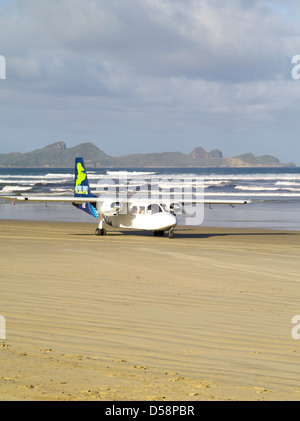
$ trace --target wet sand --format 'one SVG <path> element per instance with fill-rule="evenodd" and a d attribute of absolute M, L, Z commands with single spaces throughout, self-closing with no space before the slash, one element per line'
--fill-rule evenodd
<path fill-rule="evenodd" d="M 0 314 L 6 318 L 6 340 L 0 340 L 0 400 L 170 400 L 183 401 L 206 400 L 300 400 L 300 341 L 292 338 L 292 317 L 300 313 L 300 232 L 289 232 L 222 228 L 178 227 L 174 240 L 144 232 L 108 229 L 107 237 L 95 237 L 95 224 L 16 221 L 2 221 L 0 225 Z"/>

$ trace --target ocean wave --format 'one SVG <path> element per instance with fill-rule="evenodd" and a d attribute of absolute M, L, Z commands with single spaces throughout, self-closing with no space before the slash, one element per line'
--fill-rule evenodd
<path fill-rule="evenodd" d="M 247 186 L 244 185 L 240 186 L 235 186 L 235 189 L 239 190 L 248 191 L 289 191 L 300 192 L 300 188 L 286 187 L 277 187 L 259 186 Z"/>
<path fill-rule="evenodd" d="M 62 193 L 60 192 L 69 193 L 73 193 L 73 189 L 59 188 L 52 188 L 51 187 L 50 192 L 57 193 Z"/>
<path fill-rule="evenodd" d="M 175 178 L 194 179 L 201 178 L 205 180 L 205 181 L 209 180 L 218 181 L 222 180 L 228 182 L 233 180 L 252 181 L 262 180 L 263 181 L 292 181 L 294 182 L 298 180 L 300 183 L 300 174 L 294 174 L 290 173 L 284 174 L 277 174 L 273 173 L 269 174 L 260 173 L 252 174 L 216 174 L 211 173 L 207 174 L 168 174 L 170 175 L 163 174 L 159 174 L 158 177 L 165 178 Z"/>
<path fill-rule="evenodd" d="M 41 177 L 48 178 L 73 178 L 74 176 L 74 174 L 55 173 L 49 173 L 44 176 Z"/>
<path fill-rule="evenodd" d="M 232 181 L 224 180 L 218 180 L 220 181 L 212 180 L 204 180 L 204 186 L 205 188 L 214 187 L 227 187 L 231 185 L 232 185 Z"/>
<path fill-rule="evenodd" d="M 172 193 L 166 192 L 158 192 L 155 190 L 151 191 L 153 192 L 143 191 L 133 192 L 139 195 L 143 195 L 147 196 L 150 193 L 154 194 L 158 193 L 161 197 L 167 197 L 171 194 L 180 197 L 186 195 L 186 196 L 199 197 L 213 196 L 222 197 L 222 196 L 227 197 L 233 196 L 236 197 L 240 197 L 246 200 L 250 196 L 257 196 L 261 197 L 266 196 L 270 197 L 271 196 L 284 196 L 282 197 L 291 196 L 300 197 L 300 190 L 299 193 L 277 192 L 279 191 L 271 192 L 245 192 L 244 194 L 241 192 L 226 192 L 222 191 L 216 192 L 200 192 L 202 191 L 196 192 L 176 192 Z"/>
<path fill-rule="evenodd" d="M 39 180 L 34 184 L 37 185 L 41 185 L 46 186 L 52 184 L 59 184 L 64 185 L 62 184 L 70 183 L 70 181 L 68 180 L 57 180 L 53 179 L 55 180 L 49 180 L 47 181 L 43 180 Z"/>
<path fill-rule="evenodd" d="M 278 181 L 274 184 L 276 185 L 291 186 L 299 186 L 300 188 L 300 182 L 284 181 Z"/>
<path fill-rule="evenodd" d="M 257 172 L 248 174 L 246 170 L 240 172 L 233 170 L 228 175 L 226 170 L 216 173 L 203 169 L 199 169 L 200 175 L 195 168 L 190 172 L 176 173 L 176 169 L 171 169 L 168 175 L 165 170 L 147 171 L 147 169 L 136 170 L 112 170 L 99 169 L 87 172 L 90 188 L 99 194 L 104 187 L 116 187 L 137 193 L 138 186 L 148 194 L 146 183 L 152 187 L 152 191 L 157 192 L 160 188 L 163 194 L 168 194 L 169 189 L 175 189 L 174 194 L 178 194 L 177 190 L 183 189 L 186 191 L 194 189 L 196 194 L 201 194 L 205 188 L 205 195 L 210 196 L 251 196 L 268 197 L 272 196 L 291 197 L 298 197 L 300 192 L 300 173 L 296 174 L 291 172 L 283 173 L 277 173 L 275 169 L 270 172 Z M 0 182 L 3 188 L 1 194 L 13 192 L 25 192 L 33 189 L 32 194 L 48 194 L 53 195 L 73 193 L 74 179 L 74 174 L 70 172 L 64 173 L 60 169 L 57 173 L 46 170 L 39 173 L 32 171 L 19 170 L 17 175 L 15 170 L 10 174 L 6 172 L 0 175 Z"/>
<path fill-rule="evenodd" d="M 203 181 L 199 180 L 198 182 L 187 183 L 187 182 L 183 180 L 184 181 L 180 181 L 176 182 L 172 181 L 163 183 L 159 183 L 158 186 L 160 188 L 183 188 L 181 187 L 188 188 L 198 187 L 203 188 L 204 186 L 204 185 Z"/>
<path fill-rule="evenodd" d="M 54 174 L 49 173 L 45 175 L 35 175 L 31 174 L 25 175 L 20 174 L 16 175 L 10 174 L 11 175 L 5 174 L 1 174 L 1 178 L 8 179 L 53 179 L 62 178 L 60 179 L 69 178 L 74 178 L 74 174 L 66 174 L 52 173 Z"/>
<path fill-rule="evenodd" d="M 250 186 L 242 185 L 238 185 L 234 188 L 238 190 L 249 191 L 247 190 L 254 191 L 278 191 L 283 189 L 276 187 L 258 186 Z"/>
<path fill-rule="evenodd" d="M 197 180 L 188 179 L 190 180 L 180 179 L 170 179 L 162 181 L 161 179 L 154 179 L 148 180 L 147 179 L 139 181 L 140 180 L 128 180 L 128 185 L 120 180 L 122 182 L 115 181 L 113 185 L 115 186 L 118 187 L 128 186 L 132 187 L 137 186 L 141 186 L 145 184 L 153 186 L 157 188 L 167 189 L 172 188 L 195 188 L 197 187 L 202 188 L 219 187 L 223 187 L 230 186 L 232 183 L 229 181 L 212 181 L 210 180 L 207 182 L 200 178 Z M 103 187 L 109 187 L 113 184 L 107 182 L 105 177 L 100 184 L 100 179 L 97 184 L 95 183 L 90 183 L 90 188 Z"/>
<path fill-rule="evenodd" d="M 242 197 L 246 200 L 248 196 L 254 197 L 252 196 L 261 197 L 265 197 L 263 196 L 270 197 L 274 196 L 279 197 L 300 197 L 300 192 L 298 193 L 288 193 L 280 192 L 264 193 L 258 194 L 260 193 L 250 193 L 248 192 L 244 194 L 246 195 L 241 195 L 241 193 L 235 193 L 231 192 L 227 193 L 223 192 L 214 192 L 212 193 L 205 193 L 205 196 L 223 196 L 230 197 L 228 196 Z"/>
<path fill-rule="evenodd" d="M 106 173 L 106 175 L 113 176 L 125 175 L 134 176 L 154 175 L 158 173 L 154 172 L 150 172 L 138 171 L 113 171 L 107 170 Z"/>
<path fill-rule="evenodd" d="M 10 193 L 20 191 L 27 191 L 32 190 L 32 187 L 18 186 L 4 186 L 0 193 Z"/>
<path fill-rule="evenodd" d="M 300 174 L 260 174 L 260 173 L 251 175 L 247 174 L 190 174 L 186 173 L 182 174 L 166 174 L 146 172 L 130 172 L 122 171 L 120 172 L 108 171 L 107 174 L 101 175 L 94 175 L 102 179 L 111 178 L 126 177 L 127 179 L 139 177 L 146 180 L 162 182 L 178 181 L 191 182 L 200 182 L 204 181 L 206 185 L 210 184 L 211 186 L 226 185 L 232 184 L 232 182 L 256 182 L 260 181 L 262 183 L 267 182 L 274 183 L 293 183 L 300 182 Z"/>
<path fill-rule="evenodd" d="M 23 180 L 0 179 L 0 184 L 7 184 L 18 185 L 33 186 L 42 185 L 46 186 L 52 184 L 63 184 L 70 183 L 70 180 L 61 180 L 55 179 L 51 180 L 39 179 L 29 179 L 25 181 Z"/>
<path fill-rule="evenodd" d="M 0 179 L 0 184 L 8 184 L 15 185 L 34 186 L 36 183 L 37 182 L 33 180 L 25 181 L 20 181 L 5 179 Z"/>

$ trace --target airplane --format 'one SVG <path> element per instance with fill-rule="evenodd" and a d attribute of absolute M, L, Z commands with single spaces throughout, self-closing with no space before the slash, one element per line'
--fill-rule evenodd
<path fill-rule="evenodd" d="M 170 198 L 166 199 L 158 198 L 151 198 L 131 197 L 127 194 L 125 198 L 105 194 L 97 196 L 91 192 L 83 158 L 78 156 L 75 160 L 75 171 L 74 196 L 0 196 L 0 199 L 10 200 L 12 203 L 19 202 L 60 202 L 71 203 L 77 208 L 98 219 L 99 223 L 94 233 L 98 236 L 105 236 L 107 232 L 105 226 L 106 225 L 119 228 L 134 229 L 139 229 L 149 231 L 153 231 L 154 236 L 163 236 L 167 230 L 169 238 L 174 238 L 174 230 L 177 224 L 177 220 L 176 213 L 180 212 L 187 203 L 204 205 L 221 204 L 227 204 L 231 206 L 251 203 L 251 200 L 213 200 L 184 198 L 183 200 L 179 201 Z"/>

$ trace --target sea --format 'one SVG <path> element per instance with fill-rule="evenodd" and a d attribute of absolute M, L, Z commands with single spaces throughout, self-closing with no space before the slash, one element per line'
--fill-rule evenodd
<path fill-rule="evenodd" d="M 174 191 L 183 185 L 191 190 L 195 196 L 204 194 L 204 198 L 214 200 L 218 199 L 231 200 L 237 199 L 246 200 L 251 200 L 251 204 L 231 206 L 227 205 L 219 205 L 205 206 L 203 220 L 194 224 L 209 227 L 257 228 L 281 230 L 300 230 L 300 167 L 295 167 L 279 168 L 151 168 L 123 169 L 99 168 L 86 169 L 91 189 L 96 195 L 105 185 L 111 186 L 113 182 L 117 188 L 126 185 L 131 194 L 142 190 L 145 185 L 154 185 L 162 191 L 167 187 L 168 191 Z M 72 196 L 74 191 L 74 173 L 73 169 L 26 168 L 0 168 L 0 195 L 27 196 L 58 196 Z M 97 222 L 91 216 L 68 203 L 17 203 L 13 204 L 7 201 L 0 200 L 0 219 L 23 220 L 87 222 Z M 179 224 L 184 221 L 178 216 Z"/>

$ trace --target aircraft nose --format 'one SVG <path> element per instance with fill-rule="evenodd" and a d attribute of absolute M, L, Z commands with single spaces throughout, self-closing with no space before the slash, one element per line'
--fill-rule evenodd
<path fill-rule="evenodd" d="M 172 214 L 168 215 L 170 223 L 168 224 L 171 226 L 176 226 L 177 224 L 177 219 L 175 215 L 170 215 Z"/>

